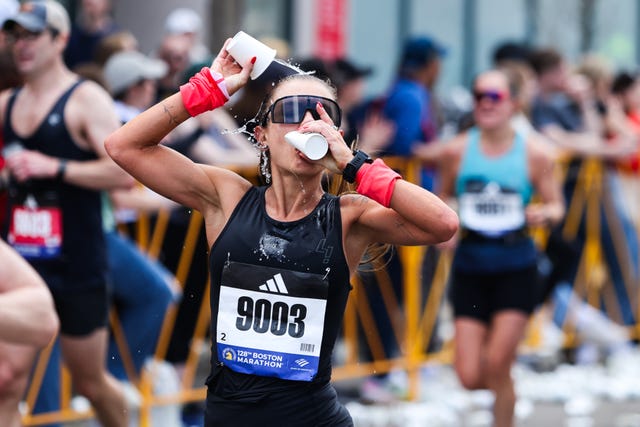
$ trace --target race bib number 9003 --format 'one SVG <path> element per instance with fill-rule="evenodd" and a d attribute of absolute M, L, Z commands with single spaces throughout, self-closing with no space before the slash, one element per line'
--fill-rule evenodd
<path fill-rule="evenodd" d="M 327 300 L 328 284 L 321 275 L 269 268 L 231 262 L 223 270 L 219 301 L 217 328 L 218 359 L 231 369 L 237 372 L 295 380 L 310 381 L 317 374 Z"/>

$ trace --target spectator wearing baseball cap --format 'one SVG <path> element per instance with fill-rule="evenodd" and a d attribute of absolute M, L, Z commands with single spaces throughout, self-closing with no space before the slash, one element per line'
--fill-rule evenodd
<path fill-rule="evenodd" d="M 171 11 L 167 16 L 165 20 L 164 28 L 167 35 L 178 35 L 184 37 L 188 40 L 190 46 L 189 55 L 189 61 L 191 64 L 203 62 L 211 63 L 212 59 L 210 50 L 202 42 L 201 37 L 203 26 L 202 20 L 199 14 L 194 9 L 183 7 L 179 7 Z"/>
<path fill-rule="evenodd" d="M 165 76 L 168 70 L 167 64 L 162 60 L 148 57 L 137 51 L 122 51 L 114 54 L 107 60 L 103 71 L 106 84 L 112 96 L 118 101 L 139 110 L 136 114 L 151 105 L 155 98 L 156 84 L 157 80 Z"/>
<path fill-rule="evenodd" d="M 435 70 L 439 65 L 441 59 L 445 57 L 447 53 L 447 49 L 434 39 L 428 36 L 417 36 L 407 40 L 404 45 L 399 65 L 399 74 L 404 77 L 414 79 L 416 74 L 425 70 L 425 67 L 431 67 L 430 77 L 426 83 L 427 87 L 431 88 L 435 82 L 439 69 Z"/>
<path fill-rule="evenodd" d="M 433 38 L 428 36 L 415 36 L 407 40 L 404 44 L 398 67 L 398 77 L 391 89 L 384 108 L 384 114 L 390 119 L 396 123 L 396 134 L 387 150 L 390 155 L 408 156 L 412 155 L 412 146 L 417 143 L 423 143 L 433 140 L 437 135 L 437 123 L 433 103 L 433 90 L 440 72 L 441 59 L 446 55 L 448 50 Z M 429 188 L 430 184 L 426 181 L 425 186 Z"/>
<path fill-rule="evenodd" d="M 56 34 L 69 34 L 70 30 L 70 24 L 67 12 L 62 5 L 56 2 L 47 1 L 45 2 L 29 2 L 22 5 L 16 15 L 6 20 L 2 26 L 3 30 L 10 33 L 15 30 L 17 25 L 32 33 L 40 33 L 49 30 Z"/>

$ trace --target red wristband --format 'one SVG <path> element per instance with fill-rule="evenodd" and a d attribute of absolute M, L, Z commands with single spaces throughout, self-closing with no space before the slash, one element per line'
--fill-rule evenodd
<path fill-rule="evenodd" d="M 224 105 L 228 98 L 223 91 L 220 86 L 224 81 L 223 77 L 218 80 L 214 79 L 209 68 L 204 66 L 200 71 L 190 78 L 188 83 L 180 86 L 180 91 L 185 108 L 192 117 L 200 114 L 206 111 L 209 111 Z"/>
<path fill-rule="evenodd" d="M 367 163 L 363 164 L 356 174 L 356 190 L 358 193 L 368 197 L 386 207 L 389 207 L 391 199 L 397 179 L 401 179 L 401 175 L 390 168 L 380 159 L 376 159 L 372 164 Z"/>

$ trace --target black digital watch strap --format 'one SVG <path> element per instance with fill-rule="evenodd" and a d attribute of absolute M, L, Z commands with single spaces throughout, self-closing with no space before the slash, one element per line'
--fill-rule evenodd
<path fill-rule="evenodd" d="M 356 179 L 356 175 L 358 171 L 364 163 L 372 163 L 373 161 L 370 156 L 366 153 L 357 149 L 354 153 L 354 157 L 345 167 L 342 174 L 344 180 L 350 183 L 354 183 Z"/>

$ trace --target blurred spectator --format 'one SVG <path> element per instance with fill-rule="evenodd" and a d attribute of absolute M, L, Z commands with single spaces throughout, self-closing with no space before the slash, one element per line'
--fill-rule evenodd
<path fill-rule="evenodd" d="M 78 65 L 90 62 L 94 60 L 95 48 L 102 38 L 118 30 L 118 26 L 114 21 L 111 14 L 112 5 L 111 0 L 81 0 L 76 21 L 73 25 L 67 47 L 64 54 L 65 62 L 70 69 L 74 69 Z"/>
<path fill-rule="evenodd" d="M 516 41 L 508 40 L 510 41 L 504 41 L 498 44 L 493 50 L 492 59 L 493 64 L 497 66 L 502 64 L 505 61 L 524 63 L 528 63 L 531 52 L 531 48 L 525 43 Z"/>
<path fill-rule="evenodd" d="M 56 315 L 52 297 L 43 280 L 29 264 L 2 240 L 0 240 L 0 312 L 2 316 L 0 323 L 0 370 L 2 377 L 0 384 L 0 418 L 4 427 L 18 427 L 22 425 L 18 406 L 26 390 L 29 376 L 37 351 L 48 344 L 54 337 L 58 330 L 59 321 Z"/>
<path fill-rule="evenodd" d="M 211 52 L 202 41 L 202 20 L 200 16 L 195 10 L 189 8 L 182 7 L 172 10 L 165 19 L 165 30 L 166 34 L 175 35 L 182 35 L 188 40 L 190 45 L 189 54 L 189 62 L 193 64 L 205 61 L 211 62 Z"/>
<path fill-rule="evenodd" d="M 187 36 L 180 34 L 166 34 L 163 38 L 155 56 L 165 62 L 168 66 L 168 70 L 164 77 L 158 80 L 156 100 L 161 100 L 174 93 L 178 90 L 181 83 L 183 81 L 184 75 L 190 64 L 189 55 L 191 43 Z"/>
<path fill-rule="evenodd" d="M 13 152 L 6 160 L 11 177 L 9 184 L 9 219 L 8 240 L 30 263 L 44 279 L 53 295 L 61 327 L 60 341 L 65 364 L 70 372 L 76 392 L 88 398 L 99 420 L 106 426 L 119 427 L 126 424 L 127 412 L 121 385 L 105 370 L 108 305 L 107 257 L 102 227 L 100 189 L 131 185 L 131 178 L 105 154 L 103 142 L 107 135 L 117 129 L 118 121 L 107 93 L 95 83 L 82 81 L 64 65 L 63 55 L 70 29 L 69 18 L 65 9 L 56 1 L 26 2 L 18 14 L 4 23 L 3 28 L 8 34 L 17 68 L 25 80 L 22 88 L 3 92 L 0 96 L 0 115 L 5 140 L 12 142 Z M 36 220 L 33 216 L 48 218 L 49 224 L 34 236 L 33 229 L 24 225 Z"/>
<path fill-rule="evenodd" d="M 384 115 L 394 122 L 396 126 L 396 133 L 390 144 L 385 150 L 386 154 L 406 156 L 411 155 L 412 146 L 417 143 L 424 143 L 434 140 L 438 133 L 438 127 L 436 113 L 434 88 L 440 73 L 441 59 L 446 53 L 446 49 L 434 39 L 426 36 L 419 36 L 407 40 L 404 45 L 398 69 L 397 79 L 389 91 L 383 109 Z M 426 188 L 431 188 L 430 182 L 424 182 Z"/>
<path fill-rule="evenodd" d="M 329 81 L 333 85 L 335 86 L 335 81 L 334 83 L 333 76 L 329 69 L 328 62 L 318 57 L 310 57 L 294 61 L 296 66 L 298 66 L 301 70 L 305 72 L 313 75 L 325 81 Z"/>
<path fill-rule="evenodd" d="M 593 78 L 603 72 L 594 70 L 581 74 L 570 74 L 567 63 L 559 52 L 553 49 L 543 48 L 533 51 L 530 60 L 537 76 L 539 92 L 532 105 L 532 121 L 535 127 L 559 147 L 571 155 L 565 176 L 564 189 L 565 202 L 569 208 L 576 189 L 582 190 L 583 181 L 578 180 L 582 165 L 581 157 L 585 156 L 612 159 L 630 154 L 634 144 L 627 140 L 625 135 L 616 136 L 610 143 L 605 143 L 605 136 L 607 107 L 603 100 L 598 101 L 599 86 Z M 598 316 L 586 307 L 578 309 L 571 291 L 578 269 L 586 237 L 586 224 L 581 216 L 576 234 L 567 238 L 563 233 L 564 224 L 560 224 L 551 231 L 547 248 L 547 255 L 553 267 L 546 281 L 545 297 L 553 293 L 556 304 L 555 322 L 562 326 L 567 316 L 578 321 L 577 330 L 583 336 L 607 345 L 617 346 L 628 338 L 628 333 L 602 316 Z M 618 302 L 622 322 L 629 324 L 634 323 L 634 304 L 629 301 L 625 285 L 625 277 L 636 277 L 634 272 L 629 270 L 630 265 L 624 258 L 620 258 L 615 248 L 613 231 L 610 225 L 616 222 L 608 210 L 616 205 L 605 190 L 600 196 L 600 242 L 602 246 L 602 254 L 608 268 Z M 605 169 L 602 182 L 605 188 L 613 189 L 611 176 Z M 637 247 L 634 233 L 625 243 Z M 618 222 L 617 229 L 624 226 Z"/>
<path fill-rule="evenodd" d="M 13 87 L 18 86 L 22 80 L 15 66 L 10 48 L 4 32 L 0 30 L 0 91 Z M 4 223 L 6 215 L 6 187 L 7 175 L 3 173 L 4 165 L 4 158 L 2 152 L 4 146 L 2 134 L 0 134 L 0 230 L 4 228 Z M 0 29 L 7 18 L 12 16 L 18 11 L 19 5 L 18 1 L 8 0 L 0 3 Z"/>
<path fill-rule="evenodd" d="M 344 138 L 347 143 L 351 144 L 358 138 L 358 147 L 371 155 L 377 155 L 389 142 L 395 131 L 393 122 L 382 117 L 380 113 L 373 111 L 368 114 L 357 129 L 355 125 L 357 107 L 361 105 L 365 99 L 365 90 L 366 78 L 373 73 L 373 69 L 369 67 L 362 67 L 357 65 L 345 58 L 340 58 L 330 63 L 329 69 L 338 94 L 338 101 L 343 111 L 343 119 L 341 128 L 344 132 Z"/>
<path fill-rule="evenodd" d="M 383 118 L 379 111 L 368 111 L 365 117 L 359 117 L 362 113 L 361 108 L 365 100 L 364 92 L 366 79 L 374 71 L 370 68 L 360 67 L 345 58 L 341 58 L 334 60 L 326 60 L 316 57 L 311 57 L 295 61 L 298 67 L 302 70 L 329 82 L 337 88 L 338 102 L 342 109 L 343 113 L 341 129 L 344 133 L 344 139 L 349 144 L 353 144 L 358 137 L 358 147 L 372 156 L 378 154 L 389 142 L 394 130 L 393 124 Z"/>
<path fill-rule="evenodd" d="M 98 43 L 95 49 L 94 59 L 92 61 L 80 64 L 74 68 L 74 72 L 84 78 L 94 81 L 104 88 L 108 90 L 108 86 L 103 73 L 104 66 L 109 57 L 115 53 L 123 50 L 128 51 L 133 51 L 137 50 L 138 42 L 134 35 L 130 32 L 125 30 L 121 30 L 104 37 Z"/>
<path fill-rule="evenodd" d="M 116 108 L 122 123 L 126 123 L 154 103 L 157 81 L 165 76 L 168 71 L 168 65 L 162 60 L 150 58 L 135 50 L 116 52 L 108 59 L 103 70 L 105 81 L 108 89 L 115 101 Z"/>
<path fill-rule="evenodd" d="M 103 68 L 107 61 L 114 53 L 122 51 L 138 51 L 138 42 L 134 35 L 129 30 L 120 30 L 106 36 L 100 40 L 95 48 L 93 62 L 97 64 Z"/>
<path fill-rule="evenodd" d="M 139 375 L 145 361 L 152 357 L 155 351 L 157 338 L 172 296 L 171 288 L 174 280 L 170 273 L 158 263 L 145 256 L 131 240 L 117 232 L 115 222 L 131 222 L 138 219 L 138 212 L 156 212 L 161 209 L 170 209 L 178 205 L 141 186 L 130 189 L 115 189 L 110 192 L 111 202 L 115 204 L 115 218 L 105 222 L 105 229 L 109 259 L 109 272 L 112 280 L 114 304 L 118 314 L 132 358 L 135 370 L 134 375 Z M 167 65 L 161 60 L 150 58 L 137 51 L 121 51 L 112 55 L 105 64 L 104 77 L 114 101 L 120 121 L 125 124 L 154 103 L 156 81 L 166 73 Z M 118 378 L 124 380 L 129 379 L 117 347 L 112 339 L 110 346 L 109 369 Z M 114 211 L 106 208 L 107 213 Z"/>
<path fill-rule="evenodd" d="M 637 72 L 631 72 L 623 70 L 617 73 L 613 79 L 611 89 L 612 93 L 618 100 L 627 119 L 627 123 L 630 128 L 635 134 L 636 138 L 640 139 L 640 80 Z M 640 149 L 617 163 L 620 174 L 621 184 L 623 187 L 624 198 L 627 202 L 624 205 L 628 215 L 635 224 L 636 227 L 640 227 Z"/>

